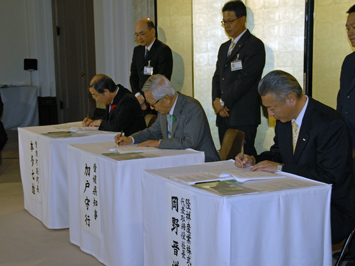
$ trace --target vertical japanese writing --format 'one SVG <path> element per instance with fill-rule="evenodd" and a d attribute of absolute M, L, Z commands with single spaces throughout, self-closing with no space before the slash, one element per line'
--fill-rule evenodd
<path fill-rule="evenodd" d="M 171 215 L 170 225 L 170 229 L 171 233 L 169 238 L 171 242 L 170 241 L 171 253 L 171 265 L 174 266 L 178 265 L 179 266 L 185 265 L 192 266 L 192 227 L 192 206 L 190 198 L 183 197 L 171 196 L 171 202 L 169 207 Z"/>
<path fill-rule="evenodd" d="M 82 159 L 82 166 L 80 184 L 80 195 L 81 202 L 80 206 L 82 219 L 81 224 L 84 230 L 97 237 L 101 237 L 100 213 L 99 190 L 99 183 L 98 166 L 96 157 L 91 155 L 85 154 Z"/>
<path fill-rule="evenodd" d="M 28 149 L 29 147 L 29 162 L 30 168 L 31 188 L 30 186 L 31 193 L 31 197 L 40 202 L 41 202 L 41 190 L 40 181 L 39 161 L 40 163 L 39 157 L 38 146 L 37 137 L 33 137 L 29 139 Z"/>

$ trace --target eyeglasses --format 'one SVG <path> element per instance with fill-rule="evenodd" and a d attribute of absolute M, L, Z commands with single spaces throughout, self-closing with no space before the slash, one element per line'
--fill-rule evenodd
<path fill-rule="evenodd" d="M 136 33 L 133 35 L 137 38 L 143 36 L 151 30 L 149 30 L 145 32 Z"/>
<path fill-rule="evenodd" d="M 155 108 L 156 105 L 160 100 L 161 99 L 157 100 L 154 104 L 150 104 L 151 107 Z"/>
<path fill-rule="evenodd" d="M 236 18 L 234 19 L 226 20 L 222 20 L 221 23 L 222 28 L 223 27 L 228 24 L 230 25 L 232 23 L 236 20 L 240 18 Z"/>

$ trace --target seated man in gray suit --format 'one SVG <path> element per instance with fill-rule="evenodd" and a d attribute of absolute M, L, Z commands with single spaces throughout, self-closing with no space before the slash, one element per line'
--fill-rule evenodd
<path fill-rule="evenodd" d="M 195 99 L 175 91 L 174 87 L 168 79 L 162 75 L 158 74 L 150 77 L 144 85 L 143 90 L 146 100 L 150 104 L 150 108 L 155 109 L 158 113 L 158 117 L 156 121 L 151 127 L 136 133 L 129 137 L 117 135 L 115 138 L 115 143 L 125 145 L 135 143 L 140 143 L 139 146 L 152 147 L 157 147 L 161 149 L 183 149 L 190 148 L 205 152 L 205 161 L 208 162 L 220 160 L 212 139 L 209 125 L 204 111 L 200 103 Z"/>

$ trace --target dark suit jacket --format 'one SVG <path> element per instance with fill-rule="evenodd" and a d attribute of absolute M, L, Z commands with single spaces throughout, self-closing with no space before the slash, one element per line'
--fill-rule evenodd
<path fill-rule="evenodd" d="M 269 152 L 264 152 L 255 157 L 257 162 L 268 160 L 284 163 L 283 171 L 326 183 L 332 184 L 332 192 L 331 199 L 332 215 L 339 215 L 342 220 L 346 220 L 349 224 L 334 225 L 332 217 L 332 234 L 335 241 L 334 234 L 337 234 L 336 230 L 341 230 L 352 225 L 355 209 L 355 186 L 352 168 L 352 153 L 348 131 L 344 122 L 340 115 L 333 109 L 315 100 L 309 98 L 309 102 L 303 119 L 294 155 L 293 155 L 292 132 L 292 127 L 291 122 L 284 123 L 277 121 L 275 132 L 274 144 L 271 148 Z M 340 238 L 347 236 L 345 233 Z"/>
<path fill-rule="evenodd" d="M 123 131 L 127 136 L 145 128 L 146 126 L 142 110 L 138 101 L 134 95 L 128 90 L 121 85 L 119 83 L 118 86 L 119 90 L 116 95 L 111 106 L 111 110 L 109 113 L 109 105 L 106 106 L 106 117 L 102 121 L 99 130 L 120 132 Z"/>
<path fill-rule="evenodd" d="M 7 134 L 4 127 L 2 121 L 1 123 L 1 118 L 3 110 L 3 103 L 1 97 L 1 93 L 0 96 L 0 151 L 2 150 L 6 143 L 8 139 L 7 136 Z M 1 158 L 0 159 L 0 165 L 1 163 Z M 0 156 L 1 157 L 1 154 Z"/>
<path fill-rule="evenodd" d="M 162 115 L 158 112 L 158 117 L 154 124 L 151 127 L 132 135 L 134 139 L 134 143 L 140 143 L 147 140 L 157 140 L 161 139 L 159 146 L 162 149 L 184 149 L 191 148 L 196 150 L 205 152 L 205 162 L 215 161 L 219 161 L 220 159 L 214 145 L 206 115 L 201 105 L 196 99 L 182 94 L 178 92 L 178 96 L 173 115 L 175 118 L 172 129 L 171 138 L 168 138 L 167 121 L 166 114 Z"/>
<path fill-rule="evenodd" d="M 355 150 L 355 51 L 345 58 L 342 66 L 340 82 L 340 88 L 337 99 L 337 111 L 340 113 L 349 129 L 352 139 L 352 146 Z"/>
<path fill-rule="evenodd" d="M 260 124 L 260 97 L 257 90 L 258 84 L 260 80 L 265 63 L 265 51 L 263 42 L 254 36 L 247 30 L 237 43 L 230 56 L 227 56 L 231 40 L 224 43 L 220 46 L 216 68 L 212 81 L 212 102 L 217 98 L 221 98 L 229 109 L 229 117 L 226 117 L 227 126 L 235 126 L 256 125 Z M 242 62 L 242 70 L 231 71 L 231 62 L 237 59 L 237 54 Z M 222 118 L 217 114 L 217 126 Z"/>
<path fill-rule="evenodd" d="M 134 50 L 132 59 L 131 68 L 130 83 L 133 94 L 139 92 L 144 96 L 142 92 L 142 88 L 145 82 L 150 76 L 148 75 L 144 75 L 144 67 L 148 65 L 148 61 L 150 60 L 150 64 L 153 68 L 153 74 L 162 74 L 170 80 L 172 73 L 173 65 L 173 61 L 171 49 L 166 45 L 157 39 L 155 41 L 147 55 L 146 59 L 144 61 L 145 47 L 140 45 L 135 47 Z"/>

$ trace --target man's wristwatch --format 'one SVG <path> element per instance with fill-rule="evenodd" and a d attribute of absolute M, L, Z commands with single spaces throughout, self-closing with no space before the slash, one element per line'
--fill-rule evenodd
<path fill-rule="evenodd" d="M 220 99 L 220 104 L 223 108 L 225 104 L 224 102 L 223 102 L 221 98 Z"/>
<path fill-rule="evenodd" d="M 282 171 L 283 164 L 278 164 L 277 167 L 276 171 L 278 172 Z"/>

